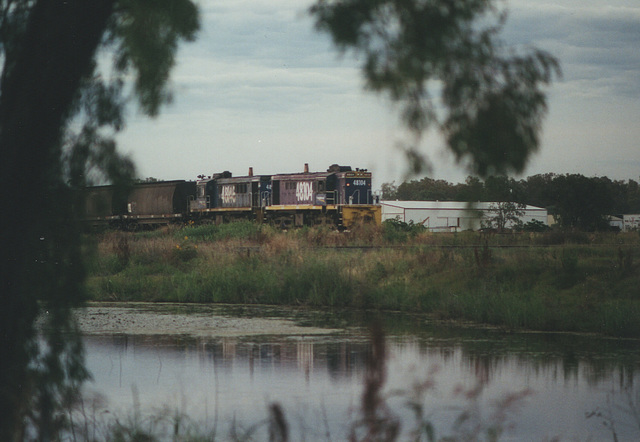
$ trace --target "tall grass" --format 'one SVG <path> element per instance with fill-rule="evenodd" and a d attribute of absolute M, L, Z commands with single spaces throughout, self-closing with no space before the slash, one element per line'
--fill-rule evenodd
<path fill-rule="evenodd" d="M 178 230 L 173 233 L 174 238 L 178 240 L 185 237 L 191 238 L 196 241 L 218 241 L 228 239 L 238 239 L 255 241 L 267 236 L 276 230 L 267 225 L 263 225 L 248 221 L 237 221 L 230 223 L 217 225 L 215 224 L 190 225 Z"/>
<path fill-rule="evenodd" d="M 209 302 L 302 305 L 319 307 L 394 310 L 428 313 L 444 319 L 470 320 L 513 329 L 559 330 L 603 333 L 616 336 L 640 336 L 640 259 L 639 234 L 579 235 L 573 232 L 557 245 L 540 245 L 546 242 L 557 242 L 558 233 L 549 241 L 549 233 L 532 234 L 484 235 L 473 232 L 454 234 L 434 234 L 424 231 L 410 230 L 405 241 L 387 233 L 396 226 L 366 227 L 349 232 L 309 228 L 286 232 L 250 223 L 234 223 L 220 226 L 210 225 L 167 230 L 160 234 L 108 233 L 101 237 L 89 263 L 88 288 L 94 300 L 133 301 Z"/>

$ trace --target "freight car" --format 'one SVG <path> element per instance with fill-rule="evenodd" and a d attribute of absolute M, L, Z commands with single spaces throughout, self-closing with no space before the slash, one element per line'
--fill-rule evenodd
<path fill-rule="evenodd" d="M 347 229 L 358 222 L 369 222 L 380 223 L 381 210 L 371 190 L 371 172 L 333 164 L 326 172 L 310 172 L 306 164 L 302 173 L 271 175 L 254 175 L 251 167 L 247 176 L 235 177 L 227 171 L 194 182 L 182 181 L 173 181 L 136 184 L 125 196 L 117 195 L 112 185 L 88 188 L 86 220 L 92 224 L 108 224 L 132 227 L 163 224 L 180 221 L 207 222 L 221 223 L 239 219 L 248 219 L 284 227 L 311 225 L 333 225 Z"/>
<path fill-rule="evenodd" d="M 95 226 L 100 225 L 108 225 L 119 228 L 132 229 L 145 226 L 153 226 L 188 220 L 190 216 L 189 211 L 189 203 L 195 197 L 196 189 L 196 183 L 182 180 L 139 183 L 128 189 L 111 186 L 88 187 L 85 200 L 85 212 L 84 217 L 88 224 Z"/>
<path fill-rule="evenodd" d="M 119 203 L 116 194 L 116 186 L 97 186 L 89 188 L 85 194 L 85 209 L 83 215 L 84 221 L 89 225 L 97 225 L 106 224 L 119 215 L 125 213 L 126 201 Z"/>

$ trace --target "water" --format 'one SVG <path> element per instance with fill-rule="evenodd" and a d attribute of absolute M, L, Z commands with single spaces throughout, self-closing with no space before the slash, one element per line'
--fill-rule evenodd
<path fill-rule="evenodd" d="M 390 412 L 401 421 L 405 436 L 415 425 L 414 415 L 406 404 L 412 400 L 423 405 L 423 415 L 435 428 L 436 436 L 458 435 L 464 440 L 466 431 L 484 431 L 496 424 L 505 431 L 500 440 L 613 440 L 613 431 L 620 441 L 640 439 L 638 418 L 639 390 L 640 347 L 637 341 L 562 334 L 521 333 L 430 323 L 421 318 L 387 314 L 383 319 L 386 336 L 388 380 L 384 392 Z M 135 401 L 143 411 L 156 411 L 164 406 L 182 412 L 216 432 L 224 440 L 232 426 L 247 428 L 264 422 L 271 402 L 281 403 L 295 441 L 303 433 L 307 440 L 344 440 L 352 423 L 358 419 L 367 354 L 372 350 L 365 324 L 371 318 L 334 314 L 272 309 L 265 313 L 309 324 L 351 324 L 344 332 L 323 336 L 274 336 L 213 338 L 163 335 L 124 335 L 86 336 L 87 362 L 95 380 L 89 387 L 105 396 L 110 414 L 121 416 L 131 412 Z M 225 313 L 243 316 L 258 314 L 259 309 L 241 309 Z M 471 417 L 463 425 L 456 421 L 464 413 Z M 592 412 L 600 412 L 600 416 L 586 417 Z"/>

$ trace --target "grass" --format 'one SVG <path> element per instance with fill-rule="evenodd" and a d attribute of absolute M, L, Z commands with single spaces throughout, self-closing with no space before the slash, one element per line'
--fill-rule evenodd
<path fill-rule="evenodd" d="M 136 233 L 110 232 L 94 238 L 96 245 L 88 259 L 89 276 L 87 284 L 91 299 L 105 301 L 151 301 L 288 305 L 406 311 L 429 314 L 443 319 L 476 321 L 509 329 L 526 329 L 599 333 L 613 336 L 640 337 L 640 236 L 635 232 L 623 234 L 590 234 L 579 232 L 556 232 L 489 235 L 472 232 L 453 234 L 433 234 L 417 228 L 391 224 L 380 227 L 366 226 L 345 233 L 323 228 L 307 228 L 285 232 L 248 222 L 219 225 L 203 225 Z"/>

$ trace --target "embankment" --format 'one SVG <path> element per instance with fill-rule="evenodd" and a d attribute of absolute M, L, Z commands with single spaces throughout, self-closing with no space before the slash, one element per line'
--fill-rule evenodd
<path fill-rule="evenodd" d="M 90 299 L 101 301 L 143 301 L 293 305 L 333 308 L 396 310 L 428 314 L 441 319 L 473 321 L 511 329 L 586 332 L 622 337 L 640 337 L 640 236 L 637 232 L 597 234 L 552 232 L 541 233 L 483 234 L 468 232 L 453 234 L 435 234 L 417 229 L 401 229 L 393 225 L 378 227 L 367 226 L 348 233 L 316 228 L 284 232 L 248 222 L 219 226 L 198 226 L 137 233 L 110 232 L 89 236 L 87 287 Z"/>

